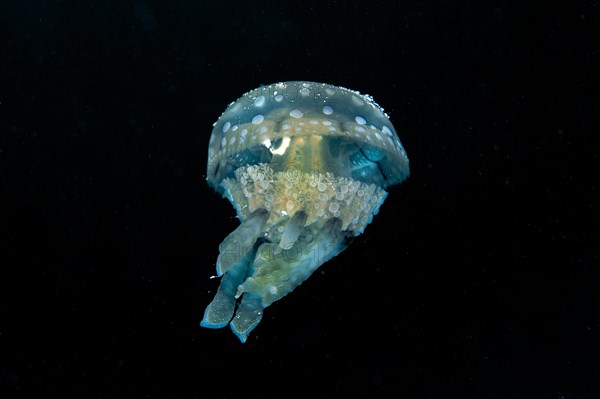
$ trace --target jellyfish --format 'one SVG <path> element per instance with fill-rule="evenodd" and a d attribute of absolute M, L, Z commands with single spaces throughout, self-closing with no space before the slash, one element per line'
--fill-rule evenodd
<path fill-rule="evenodd" d="M 209 328 L 221 328 L 229 325 L 241 342 L 246 342 L 249 335 L 262 319 L 264 309 L 291 292 L 323 264 L 345 249 L 353 237 L 360 235 L 378 212 L 387 195 L 386 187 L 405 181 L 409 174 L 409 161 L 399 138 L 387 115 L 371 96 L 341 87 L 322 83 L 295 81 L 272 84 L 252 90 L 230 104 L 213 126 L 209 144 L 207 179 L 209 185 L 232 203 L 241 224 L 220 243 L 215 274 L 222 279 L 214 298 L 205 311 L 201 326 Z"/>

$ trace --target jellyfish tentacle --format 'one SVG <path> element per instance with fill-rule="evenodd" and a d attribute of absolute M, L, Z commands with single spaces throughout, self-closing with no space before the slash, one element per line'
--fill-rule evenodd
<path fill-rule="evenodd" d="M 246 219 L 231 233 L 226 237 L 219 247 L 220 252 L 216 264 L 216 271 L 218 276 L 222 275 L 241 260 L 248 252 L 250 252 L 256 241 L 264 232 L 264 227 L 269 216 L 269 212 L 263 208 L 257 209 Z"/>
<path fill-rule="evenodd" d="M 282 249 L 290 249 L 298 239 L 307 220 L 307 214 L 303 211 L 297 211 L 293 216 L 287 223 L 285 227 L 279 244 Z"/>
<path fill-rule="evenodd" d="M 200 325 L 207 328 L 221 328 L 226 326 L 231 320 L 235 311 L 236 301 L 236 295 L 237 287 L 244 281 L 246 274 L 248 262 L 247 257 L 226 272 L 223 277 L 214 298 L 207 307 Z"/>
<path fill-rule="evenodd" d="M 248 336 L 254 328 L 258 325 L 262 318 L 263 308 L 261 299 L 256 293 L 248 293 L 243 295 L 238 309 L 230 324 L 232 330 L 242 343 L 246 342 Z"/>
<path fill-rule="evenodd" d="M 339 218 L 330 218 L 319 228 L 317 223 L 305 228 L 301 236 L 293 247 L 287 250 L 282 250 L 277 244 L 265 243 L 260 247 L 254 262 L 255 272 L 238 287 L 237 295 L 253 292 L 261 297 L 263 307 L 266 307 L 285 296 L 303 282 L 320 266 L 339 253 L 347 246 L 346 239 L 350 233 L 341 230 L 342 222 Z"/>

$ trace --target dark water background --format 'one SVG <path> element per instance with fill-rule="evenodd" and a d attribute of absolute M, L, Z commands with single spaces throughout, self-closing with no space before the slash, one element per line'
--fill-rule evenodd
<path fill-rule="evenodd" d="M 0 10 L 0 398 L 158 398 L 323 397 L 466 398 L 598 398 L 600 394 L 600 328 L 598 174 L 598 72 L 600 49 L 594 29 L 600 22 L 598 1 L 573 2 L 557 7 L 541 1 L 458 2 L 324 1 L 319 3 L 222 1 L 1 1 Z M 267 309 L 264 319 L 244 346 L 229 330 L 203 330 L 197 325 L 219 282 L 211 279 L 220 241 L 239 224 L 229 203 L 210 190 L 204 179 L 208 139 L 213 124 L 227 104 L 258 85 L 287 80 L 308 80 L 336 84 L 369 94 L 388 111 L 410 157 L 412 174 L 405 184 L 394 187 L 376 219 L 352 245 L 287 297 Z"/>

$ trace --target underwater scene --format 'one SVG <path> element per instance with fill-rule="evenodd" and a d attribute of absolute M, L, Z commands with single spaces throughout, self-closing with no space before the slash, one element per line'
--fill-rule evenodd
<path fill-rule="evenodd" d="M 598 46 L 593 40 L 600 13 L 594 2 L 559 4 L 507 1 L 497 3 L 389 1 L 258 2 L 254 1 L 8 1 L 0 2 L 0 242 L 0 398 L 334 398 L 511 398 L 591 399 L 600 397 L 600 351 L 598 147 L 599 112 Z"/>

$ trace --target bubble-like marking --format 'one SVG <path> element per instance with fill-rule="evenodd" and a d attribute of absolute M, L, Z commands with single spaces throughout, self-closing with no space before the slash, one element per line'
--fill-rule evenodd
<path fill-rule="evenodd" d="M 392 136 L 393 134 L 389 127 L 387 126 L 383 126 L 381 130 L 387 135 Z"/>
<path fill-rule="evenodd" d="M 379 132 L 375 132 L 375 135 L 378 140 L 382 140 L 383 138 L 383 137 Z"/>
<path fill-rule="evenodd" d="M 284 98 L 283 95 L 279 94 L 275 96 L 275 101 L 277 102 L 281 102 L 283 99 Z"/>
<path fill-rule="evenodd" d="M 355 119 L 356 122 L 361 125 L 365 125 L 367 123 L 364 117 L 360 116 L 356 116 Z"/>
<path fill-rule="evenodd" d="M 360 106 L 364 105 L 364 101 L 362 99 L 355 95 L 354 94 L 351 98 L 353 103 L 358 106 Z"/>
<path fill-rule="evenodd" d="M 264 120 L 264 116 L 260 114 L 256 115 L 252 118 L 252 123 L 255 124 L 259 124 L 263 122 Z"/>
<path fill-rule="evenodd" d="M 255 99 L 254 104 L 255 107 L 262 107 L 265 103 L 265 96 L 261 95 L 262 96 L 259 96 Z"/>
<path fill-rule="evenodd" d="M 238 125 L 234 125 L 231 129 L 233 130 L 231 131 L 237 131 L 239 127 Z"/>
<path fill-rule="evenodd" d="M 326 115 L 331 115 L 333 112 L 333 108 L 330 106 L 324 106 L 322 110 L 322 112 Z"/>
<path fill-rule="evenodd" d="M 268 129 L 268 127 L 264 125 L 260 127 L 259 131 L 262 133 L 266 133 Z"/>
<path fill-rule="evenodd" d="M 227 143 L 227 142 L 225 137 L 224 136 L 221 140 L 221 147 L 225 147 Z"/>
<path fill-rule="evenodd" d="M 336 200 L 341 201 L 343 200 L 345 196 L 344 197 L 344 193 L 341 192 L 337 192 L 335 195 Z"/>
<path fill-rule="evenodd" d="M 325 193 L 320 193 L 319 195 L 319 199 L 324 202 L 328 201 L 329 200 L 329 196 Z"/>
<path fill-rule="evenodd" d="M 290 111 L 289 115 L 294 118 L 299 118 L 303 117 L 303 113 L 299 109 L 295 109 L 291 111 Z"/>
<path fill-rule="evenodd" d="M 286 123 L 282 125 L 282 129 L 287 130 L 289 130 L 291 127 L 292 126 L 288 123 Z"/>
<path fill-rule="evenodd" d="M 317 125 L 319 124 L 318 120 L 314 119 L 311 119 L 309 123 L 313 125 Z"/>
<path fill-rule="evenodd" d="M 228 106 L 229 111 L 233 112 L 231 113 L 235 113 L 237 112 L 242 108 L 242 104 L 241 103 L 231 102 Z"/>
<path fill-rule="evenodd" d="M 317 187 L 318 191 L 323 192 L 327 189 L 327 185 L 325 183 L 321 182 L 317 184 Z"/>
<path fill-rule="evenodd" d="M 229 145 L 233 145 L 234 144 L 236 140 L 236 136 L 234 135 L 232 135 L 229 141 Z"/>
<path fill-rule="evenodd" d="M 355 126 L 355 128 L 354 129 L 359 132 L 364 133 L 366 132 L 366 129 L 364 127 L 360 126 Z"/>
<path fill-rule="evenodd" d="M 330 88 L 326 88 L 326 90 L 325 91 L 328 96 L 333 96 L 335 94 L 335 90 L 334 90 Z"/>
<path fill-rule="evenodd" d="M 305 97 L 309 95 L 310 94 L 310 90 L 306 87 L 303 87 L 303 88 L 299 90 L 300 94 Z"/>
<path fill-rule="evenodd" d="M 222 131 L 223 133 L 227 132 L 230 128 L 231 124 L 228 120 L 223 126 Z"/>
<path fill-rule="evenodd" d="M 338 211 L 339 209 L 339 204 L 335 203 L 331 203 L 328 208 L 331 213 L 334 213 Z"/>
<path fill-rule="evenodd" d="M 368 224 L 368 220 L 369 220 L 367 216 L 363 216 L 361 219 L 361 224 L 364 225 Z"/>
<path fill-rule="evenodd" d="M 323 125 L 328 126 L 332 125 L 332 122 L 329 120 L 323 120 L 322 123 Z"/>

